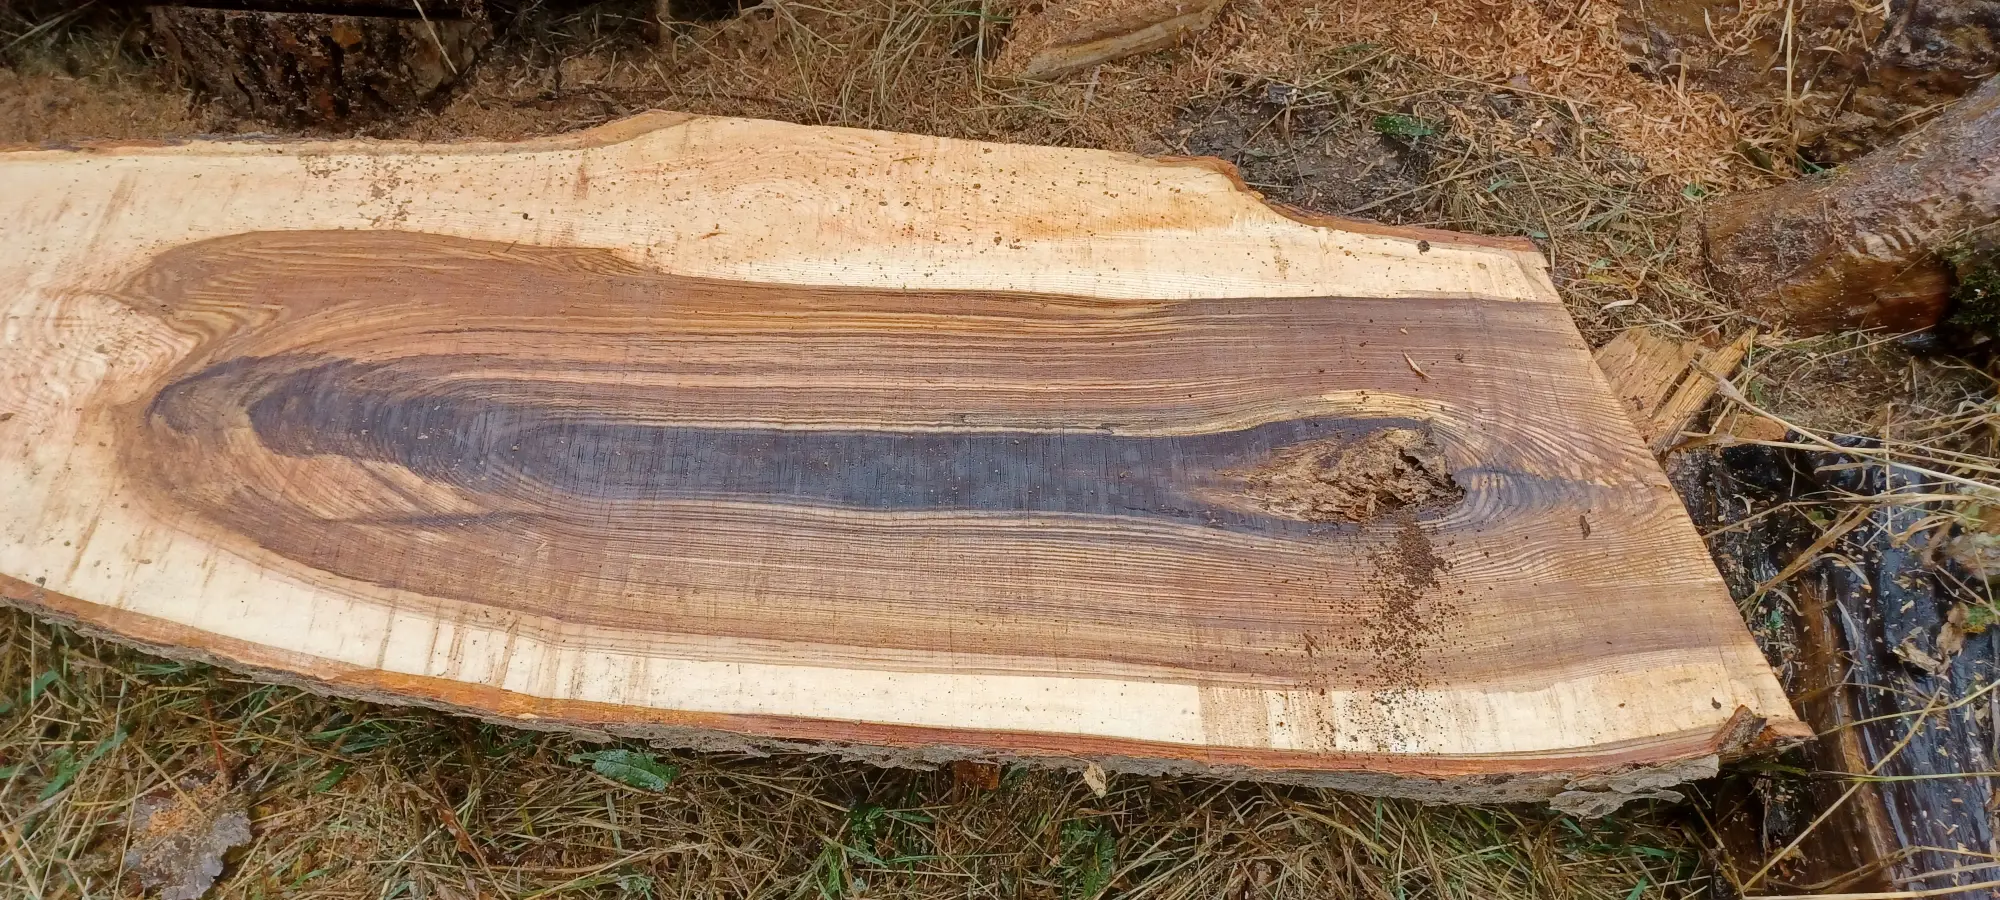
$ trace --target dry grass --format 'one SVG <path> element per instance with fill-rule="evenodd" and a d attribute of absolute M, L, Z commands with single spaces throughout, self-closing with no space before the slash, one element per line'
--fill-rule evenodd
<path fill-rule="evenodd" d="M 1707 897 L 1703 842 L 1675 810 L 1647 806 L 1596 824 L 1520 809 L 1429 809 L 1326 792 L 1180 780 L 1117 779 L 1101 800 L 1070 775 L 1010 770 L 994 791 L 939 773 L 889 771 L 816 759 L 667 754 L 683 773 L 663 795 L 633 790 L 590 772 L 574 739 L 317 697 L 119 650 L 7 613 L 0 659 L 0 763 L 0 896 L 117 896 L 131 800 L 143 790 L 223 765 L 252 801 L 257 840 L 232 863 L 218 896 L 442 897 L 527 896 L 1465 897 Z M 1818 109 L 1794 96 L 1738 109 L 1687 85 L 1638 78 L 1616 52 L 1611 0 L 1488 6 L 1475 0 L 1395 0 L 1366 4 L 1236 0 L 1196 46 L 1101 67 L 1058 84 L 1019 84 L 986 72 L 1013 15 L 1008 0 L 774 0 L 743 20 L 682 26 L 663 48 L 642 43 L 634 26 L 648 1 L 529 12 L 440 110 L 356 131 L 398 139 L 513 138 L 580 128 L 653 107 L 1009 141 L 1228 156 L 1272 199 L 1404 223 L 1531 237 L 1546 249 L 1570 309 L 1593 343 L 1640 323 L 1716 340 L 1750 323 L 1708 288 L 1680 225 L 1705 197 L 1779 179 L 1737 150 L 1745 145 L 1782 159 Z M 1894 452 L 1974 469 L 1998 453 L 1991 380 L 1966 366 L 1918 360 L 1881 334 L 1797 340 L 1767 338 L 1740 379 L 1750 400 L 1819 430 L 1890 435 Z M 45 29 L 0 17 L 0 142 L 150 138 L 265 129 L 192 100 L 144 66 L 124 26 Z M 1747 54 L 1772 5 L 1755 2 L 1719 38 L 1720 54 Z"/>
<path fill-rule="evenodd" d="M 0 614 L 0 695 L 15 705 L 0 718 L 0 831 L 5 838 L 0 897 L 119 897 L 132 800 L 171 777 L 225 770 L 250 800 L 255 840 L 237 854 L 214 897 L 734 897 L 1311 898 L 1686 897 L 1701 893 L 1701 855 L 1667 809 L 1643 808 L 1591 823 L 1524 809 L 1430 808 L 1328 792 L 1180 779 L 1114 778 L 1101 799 L 1072 774 L 1009 769 L 990 790 L 946 772 L 888 770 L 809 757 L 750 758 L 662 752 L 681 772 L 664 793 L 649 793 L 606 779 L 572 757 L 593 745 L 441 715 L 332 700 L 119 649 L 10 613 Z"/>
<path fill-rule="evenodd" d="M 1918 357 L 1903 349 L 1897 334 L 1847 333 L 1766 341 L 1752 353 L 1743 382 L 1751 401 L 1789 414 L 1788 418 L 1815 430 L 1871 436 L 1922 445 L 1937 453 L 1992 457 L 2000 454 L 2000 408 L 1995 407 L 1990 376 L 1965 362 L 1951 357 Z"/>
<path fill-rule="evenodd" d="M 1048 85 L 990 77 L 983 63 L 1004 41 L 1008 6 L 1000 0 L 844 0 L 811 4 L 785 0 L 744 19 L 685 27 L 662 51 L 638 44 L 620 24 L 635 12 L 602 6 L 542 23 L 493 58 L 439 115 L 377 132 L 400 137 L 522 136 L 584 127 L 652 107 L 986 139 L 1152 152 L 1217 152 L 1213 147 L 1189 148 L 1181 130 L 1189 108 L 1241 107 L 1242 146 L 1267 159 L 1321 153 L 1332 170 L 1255 183 L 1275 199 L 1313 204 L 1299 186 L 1357 176 L 1356 137 L 1403 161 L 1410 184 L 1385 202 L 1325 209 L 1397 222 L 1532 237 L 1548 249 L 1558 281 L 1587 336 L 1599 341 L 1630 325 L 1668 323 L 1693 335 L 1733 330 L 1733 311 L 1706 291 L 1679 224 L 1704 196 L 1774 179 L 1734 151 L 1741 126 L 1713 96 L 1646 81 L 1628 71 L 1604 28 L 1609 5 L 1594 0 L 1558 22 L 1523 4 L 1494 22 L 1491 9 L 1475 1 L 1371 5 L 1364 19 L 1346 5 L 1234 4 L 1216 27 L 1186 52 L 1151 54 Z M 1377 134 L 1382 116 L 1412 120 L 1431 132 L 1418 138 Z M 1257 160 L 1223 152 L 1248 170 Z M 1448 33 L 1482 35 L 1437 44 Z"/>

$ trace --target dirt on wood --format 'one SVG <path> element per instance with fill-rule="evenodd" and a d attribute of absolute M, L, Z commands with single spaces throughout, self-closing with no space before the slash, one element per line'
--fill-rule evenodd
<path fill-rule="evenodd" d="M 1406 706 L 1418 700 L 1414 693 L 1427 686 L 1427 650 L 1448 633 L 1453 603 L 1440 595 L 1441 577 L 1449 568 L 1412 510 L 1402 510 L 1390 516 L 1391 534 L 1371 555 L 1377 572 L 1372 586 L 1382 603 L 1382 611 L 1367 630 L 1365 639 L 1378 658 L 1380 678 L 1390 692 L 1381 701 L 1389 706 Z"/>

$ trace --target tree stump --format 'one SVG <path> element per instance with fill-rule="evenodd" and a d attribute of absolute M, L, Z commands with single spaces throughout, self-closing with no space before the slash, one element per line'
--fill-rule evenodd
<path fill-rule="evenodd" d="M 437 101 L 468 70 L 492 34 L 480 0 L 287 0 L 268 9 L 224 9 L 184 6 L 153 6 L 150 11 L 157 41 L 173 64 L 197 87 L 223 101 L 236 114 L 293 126 L 310 127 L 371 120 L 403 114 Z"/>

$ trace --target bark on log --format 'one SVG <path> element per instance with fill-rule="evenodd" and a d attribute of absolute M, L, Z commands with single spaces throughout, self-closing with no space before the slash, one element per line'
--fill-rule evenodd
<path fill-rule="evenodd" d="M 1716 285 L 1766 321 L 1812 332 L 1862 327 L 1907 331 L 1934 326 L 1946 311 L 1953 285 L 1950 265 L 1941 255 L 1969 232 L 2000 218 L 2000 85 L 1996 77 L 1927 126 L 1833 174 L 1805 179 L 1722 203 L 1702 218 L 1701 235 Z"/>
<path fill-rule="evenodd" d="M 570 727 L 711 747 L 805 747 L 906 764 L 986 756 L 1305 782 L 1438 800 L 1547 800 L 1594 813 L 1714 770 L 1718 757 L 1797 734 L 1797 724 L 1653 457 L 1605 385 L 1529 243 L 1289 215 L 1266 206 L 1217 164 L 657 113 L 570 137 L 506 145 L 232 144 L 0 153 L 0 251 L 0 595 L 133 642 L 351 695 L 443 706 L 532 727 Z"/>
<path fill-rule="evenodd" d="M 468 70 L 492 33 L 482 14 L 469 18 L 355 15 L 157 6 L 150 9 L 155 35 L 168 59 L 198 87 L 221 100 L 236 114 L 294 126 L 320 126 L 410 114 L 437 100 Z"/>

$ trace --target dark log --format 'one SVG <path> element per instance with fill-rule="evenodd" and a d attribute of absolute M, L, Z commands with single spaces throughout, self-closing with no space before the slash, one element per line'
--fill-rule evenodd
<path fill-rule="evenodd" d="M 1920 483 L 1906 470 L 1875 466 L 1848 468 L 1850 457 L 1739 447 L 1712 454 L 1685 454 L 1670 467 L 1698 525 L 1714 533 L 1710 545 L 1733 592 L 1749 605 L 1754 628 L 1800 713 L 1819 735 L 1786 761 L 1810 774 L 1802 779 L 1771 771 L 1752 777 L 1760 817 L 1738 817 L 1737 829 L 1755 831 L 1755 851 L 1734 859 L 1736 880 L 1748 877 L 1773 855 L 1798 839 L 1797 855 L 1773 867 L 1754 892 L 1822 890 L 1858 892 L 1940 888 L 2000 879 L 2000 867 L 1977 867 L 1995 849 L 1991 779 L 1971 774 L 1996 770 L 1993 695 L 1973 696 L 1996 678 L 2000 649 L 1994 631 L 1957 640 L 1947 623 L 1962 584 L 1933 545 L 1943 536 L 1934 531 L 1908 534 L 1931 511 L 1920 505 L 1883 504 L 1870 511 L 1793 578 L 1777 578 L 1827 527 L 1779 505 L 1826 498 L 1832 490 L 1869 494 L 1916 490 Z M 1866 781 L 1842 799 L 1870 771 L 1893 780 Z"/>
<path fill-rule="evenodd" d="M 398 17 L 157 6 L 150 9 L 156 37 L 172 63 L 199 88 L 220 99 L 236 114 L 294 126 L 330 125 L 406 114 L 438 100 L 467 71 L 492 33 L 482 14 L 469 18 Z M 476 3 L 460 3 L 454 8 L 478 10 Z"/>
<path fill-rule="evenodd" d="M 1999 632 L 1971 636 L 1954 655 L 1946 628 L 1954 583 L 1934 557 L 1933 530 L 1901 541 L 1931 511 L 1922 507 L 1885 504 L 1876 509 L 1800 582 L 1801 595 L 1822 594 L 1838 624 L 1850 666 L 1844 680 L 1859 759 L 1877 774 L 1908 779 L 1995 771 L 1993 695 L 1951 708 L 1995 680 Z M 1938 888 L 2000 878 L 2000 864 L 1955 876 L 1917 878 L 1923 873 L 1960 869 L 1995 851 L 1992 780 L 1985 777 L 1936 777 L 1872 783 L 1862 790 L 1873 795 L 1900 858 L 1887 861 L 1898 888 Z M 1861 494 L 1922 491 L 1922 480 L 1902 469 L 1876 466 L 1854 469 L 1830 468 L 1847 460 L 1815 454 L 1823 484 Z"/>
<path fill-rule="evenodd" d="M 1831 175 L 1807 178 L 1717 205 L 1701 221 L 1701 236 L 1716 285 L 1766 321 L 1812 332 L 1865 326 L 1908 332 L 1937 324 L 1947 309 L 1953 282 L 1946 253 L 1968 233 L 1999 220 L 2000 216 L 2000 80 L 1996 78 L 1927 126 Z"/>

